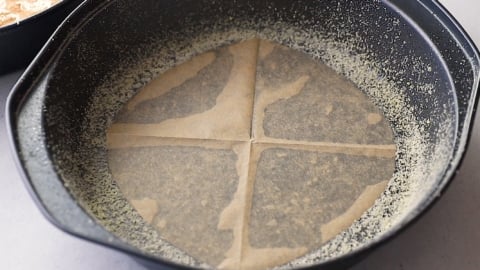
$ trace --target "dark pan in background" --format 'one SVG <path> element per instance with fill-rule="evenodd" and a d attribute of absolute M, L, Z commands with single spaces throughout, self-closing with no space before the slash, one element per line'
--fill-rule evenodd
<path fill-rule="evenodd" d="M 0 74 L 26 67 L 33 59 L 60 23 L 66 18 L 68 14 L 76 8 L 83 0 L 64 0 L 46 10 L 13 24 L 0 27 Z"/>
<path fill-rule="evenodd" d="M 79 206 L 78 201 L 64 186 L 66 175 L 75 178 L 71 171 L 76 169 L 77 163 L 59 157 L 73 156 L 81 152 L 83 129 L 81 125 L 87 118 L 86 112 L 98 88 L 110 75 L 123 72 L 119 67 L 126 57 L 134 64 L 140 59 L 150 57 L 141 47 L 172 36 L 162 31 L 182 29 L 181 21 L 187 18 L 200 20 L 220 16 L 249 16 L 256 12 L 264 12 L 269 16 L 284 16 L 293 20 L 292 12 L 303 12 L 306 17 L 313 16 L 308 10 L 320 10 L 320 16 L 315 18 L 318 24 L 299 24 L 303 27 L 334 33 L 340 28 L 344 31 L 359 34 L 365 46 L 374 51 L 377 62 L 386 63 L 391 73 L 384 74 L 399 82 L 432 84 L 435 95 L 441 103 L 430 102 L 422 93 L 414 91 L 406 92 L 418 119 L 428 118 L 433 121 L 429 131 L 432 139 L 431 148 L 436 149 L 442 119 L 436 114 L 444 104 L 451 113 L 448 120 L 452 123 L 451 136 L 447 136 L 451 154 L 434 175 L 432 187 L 418 192 L 421 199 L 399 225 L 391 228 L 388 232 L 361 249 L 330 261 L 314 265 L 321 269 L 344 269 L 374 248 L 392 237 L 421 215 L 443 191 L 455 174 L 467 146 L 473 114 L 476 106 L 480 66 L 478 52 L 461 28 L 437 2 L 429 0 L 415 1 L 394 0 L 368 3 L 353 1 L 199 1 L 134 1 L 119 0 L 105 2 L 87 1 L 66 21 L 17 84 L 9 99 L 7 119 L 15 152 L 27 183 L 40 207 L 51 221 L 63 230 L 91 241 L 124 251 L 155 266 L 161 265 L 178 266 L 167 261 L 147 255 L 116 237 Z M 435 77 L 421 76 L 407 65 L 393 61 L 401 58 L 416 57 L 430 61 Z M 401 33 L 405 43 L 391 41 L 392 32 Z M 388 22 L 393 16 L 400 22 L 393 28 Z M 267 6 L 274 6 L 269 14 Z"/>

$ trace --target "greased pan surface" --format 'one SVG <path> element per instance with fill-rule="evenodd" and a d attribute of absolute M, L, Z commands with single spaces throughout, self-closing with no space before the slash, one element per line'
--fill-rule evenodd
<path fill-rule="evenodd" d="M 392 236 L 421 213 L 440 193 L 453 175 L 465 149 L 478 86 L 478 54 L 468 39 L 449 16 L 436 3 L 428 1 L 414 3 L 378 2 L 357 4 L 349 1 L 242 1 L 232 2 L 192 1 L 114 1 L 106 3 L 85 3 L 66 22 L 21 79 L 9 99 L 9 118 L 12 138 L 28 183 L 51 220 L 61 228 L 76 235 L 123 250 L 157 264 L 171 264 L 178 251 L 171 248 L 169 252 L 146 251 L 141 245 L 150 238 L 134 227 L 122 226 L 126 221 L 117 207 L 123 202 L 108 185 L 109 177 L 104 140 L 107 127 L 122 104 L 140 88 L 169 67 L 222 44 L 230 44 L 251 36 L 264 38 L 299 50 L 324 63 L 356 84 L 385 114 L 395 134 L 397 149 L 396 171 L 383 195 L 367 213 L 342 234 L 322 248 L 295 260 L 286 266 L 297 267 L 312 266 L 338 270 L 351 263 L 349 259 L 362 253 Z M 199 267 L 203 265 L 187 260 L 182 266 Z M 100 189 L 85 189 L 85 184 L 94 185 Z"/>

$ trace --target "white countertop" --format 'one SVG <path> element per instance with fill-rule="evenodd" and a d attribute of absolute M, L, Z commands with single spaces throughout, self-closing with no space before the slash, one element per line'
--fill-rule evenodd
<path fill-rule="evenodd" d="M 478 113 L 467 154 L 459 173 L 445 194 L 426 215 L 400 235 L 375 251 L 367 258 L 351 270 L 423 270 L 427 269 L 444 270 L 456 269 L 465 270 L 480 270 L 480 173 L 476 170 L 480 163 L 480 115 Z M 9 152 L 9 147 L 5 132 L 4 111 L 6 94 L 20 75 L 20 72 L 0 76 L 0 170 L 1 174 L 0 203 L 0 269 L 15 270 L 37 269 L 42 270 L 78 270 L 82 269 L 95 270 L 113 269 L 120 270 L 143 270 L 147 269 L 124 254 L 78 239 L 64 233 L 49 223 L 39 211 L 24 186 Z M 477 18 L 480 8 L 480 0 L 441 0 L 467 31 L 475 42 L 480 46 L 480 23 Z"/>

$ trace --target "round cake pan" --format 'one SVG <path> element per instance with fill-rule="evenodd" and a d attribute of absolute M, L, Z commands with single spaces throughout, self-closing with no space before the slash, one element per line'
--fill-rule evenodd
<path fill-rule="evenodd" d="M 361 90 L 380 110 L 393 131 L 395 146 L 395 170 L 380 198 L 354 223 L 323 245 L 280 266 L 288 268 L 345 269 L 400 232 L 423 214 L 443 192 L 454 176 L 461 162 L 467 146 L 476 105 L 480 76 L 480 61 L 478 51 L 464 31 L 436 0 L 407 1 L 301 0 L 290 1 L 256 0 L 220 1 L 200 0 L 164 1 L 152 0 L 136 1 L 116 0 L 112 1 L 86 1 L 65 20 L 23 75 L 8 98 L 7 119 L 13 149 L 28 188 L 49 220 L 63 230 L 77 236 L 127 253 L 153 267 L 192 268 L 208 268 L 212 265 L 200 262 L 172 246 L 169 242 L 154 241 L 158 235 L 138 219 L 139 215 L 125 199 L 113 179 L 108 160 L 107 132 L 121 109 L 135 94 L 168 70 L 212 50 L 254 39 L 268 40 L 290 48 L 326 65 Z M 341 135 L 320 146 L 336 151 Z M 288 117 L 298 112 L 286 106 L 276 110 Z M 233 120 L 236 114 L 225 113 L 218 116 Z M 127 138 L 121 143 L 135 144 Z M 390 150 L 375 145 L 376 150 Z"/>
<path fill-rule="evenodd" d="M 54 6 L 30 17 L 24 19 L 12 24 L 0 26 L 0 74 L 26 67 L 32 60 L 54 31 L 70 12 L 79 5 L 83 1 L 77 0 L 63 0 Z"/>

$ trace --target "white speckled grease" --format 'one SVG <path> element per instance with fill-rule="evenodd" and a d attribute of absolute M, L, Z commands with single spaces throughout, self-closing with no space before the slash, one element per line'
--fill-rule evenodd
<path fill-rule="evenodd" d="M 447 143 L 440 143 L 443 147 L 435 150 L 439 171 L 431 167 L 427 168 L 421 164 L 431 164 L 428 146 L 428 135 L 425 131 L 429 123 L 417 121 L 414 111 L 404 94 L 405 89 L 398 86 L 402 82 L 391 82 L 383 75 L 382 65 L 371 60 L 368 53 L 351 54 L 363 43 L 351 34 L 348 40 L 339 41 L 321 33 L 301 29 L 283 22 L 272 23 L 265 21 L 256 24 L 246 21 L 235 27 L 230 26 L 228 20 L 214 25 L 196 25 L 191 27 L 192 38 L 165 42 L 160 40 L 157 47 L 146 48 L 157 52 L 156 57 L 150 57 L 145 60 L 135 62 L 129 59 L 119 72 L 97 89 L 85 121 L 82 141 L 85 145 L 84 152 L 96 149 L 97 157 L 91 160 L 79 160 L 86 168 L 90 168 L 95 179 L 94 195 L 83 193 L 81 184 L 67 182 L 71 191 L 88 211 L 104 226 L 122 239 L 148 253 L 180 263 L 205 268 L 210 266 L 201 264 L 159 238 L 153 229 L 148 226 L 122 196 L 110 175 L 105 156 L 105 131 L 116 113 L 137 90 L 161 73 L 178 64 L 186 61 L 192 57 L 220 46 L 255 37 L 271 40 L 307 53 L 347 77 L 366 93 L 383 112 L 392 125 L 397 146 L 396 171 L 385 192 L 372 208 L 347 230 L 317 250 L 300 258 L 281 268 L 288 268 L 319 263 L 339 256 L 360 248 L 385 234 L 389 229 L 400 224 L 405 217 L 424 199 L 418 189 L 430 190 L 436 177 L 430 177 L 430 173 L 439 174 L 451 152 L 451 146 Z M 409 82 L 404 82 L 405 87 L 411 87 L 419 91 L 432 92 L 432 85 L 413 85 Z M 428 67 L 419 58 L 417 68 L 423 72 L 428 72 Z M 446 121 L 444 125 L 445 134 L 449 134 L 453 123 Z M 168 54 L 175 50 L 175 60 Z M 122 224 L 136 224 L 132 228 Z M 428 184 L 424 179 L 432 179 Z"/>

